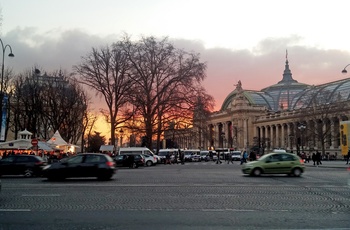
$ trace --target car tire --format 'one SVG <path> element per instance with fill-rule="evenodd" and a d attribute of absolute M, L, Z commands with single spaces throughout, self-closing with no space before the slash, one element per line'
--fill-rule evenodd
<path fill-rule="evenodd" d="M 153 162 L 149 160 L 149 161 L 146 162 L 146 166 L 148 166 L 148 167 L 153 165 Z"/>
<path fill-rule="evenodd" d="M 33 177 L 34 175 L 34 173 L 32 169 L 29 168 L 24 171 L 24 176 L 27 177 Z"/>
<path fill-rule="evenodd" d="M 253 170 L 251 174 L 253 176 L 260 176 L 262 174 L 262 170 L 260 168 L 257 168 L 253 169 Z"/>
<path fill-rule="evenodd" d="M 302 172 L 303 171 L 299 168 L 297 168 L 293 169 L 293 172 L 292 172 L 294 176 L 299 177 L 301 176 Z"/>

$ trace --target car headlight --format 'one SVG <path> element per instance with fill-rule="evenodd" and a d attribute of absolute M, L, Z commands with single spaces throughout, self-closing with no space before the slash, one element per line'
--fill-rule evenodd
<path fill-rule="evenodd" d="M 46 170 L 50 168 L 51 166 L 52 165 L 47 165 L 42 169 L 45 170 Z"/>

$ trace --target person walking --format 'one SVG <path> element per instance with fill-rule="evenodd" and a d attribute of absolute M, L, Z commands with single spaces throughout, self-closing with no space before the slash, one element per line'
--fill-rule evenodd
<path fill-rule="evenodd" d="M 312 159 L 314 167 L 316 164 L 316 154 L 315 151 L 312 155 Z"/>
<path fill-rule="evenodd" d="M 179 157 L 182 165 L 185 163 L 184 158 L 184 152 L 179 149 L 178 151 L 179 153 Z"/>
<path fill-rule="evenodd" d="M 217 159 L 216 164 L 220 164 L 219 163 L 221 164 L 222 163 L 220 159 L 220 153 L 218 150 L 217 155 Z"/>
<path fill-rule="evenodd" d="M 233 165 L 232 153 L 230 150 L 227 155 L 228 155 L 227 164 L 229 164 L 231 162 Z"/>
<path fill-rule="evenodd" d="M 243 163 L 247 163 L 248 154 L 245 150 L 241 159 L 241 166 Z"/>
<path fill-rule="evenodd" d="M 317 150 L 316 155 L 317 166 L 320 165 L 322 165 L 321 158 L 321 153 L 318 151 Z"/>
<path fill-rule="evenodd" d="M 350 152 L 350 148 L 346 156 L 346 164 L 349 164 Z"/>

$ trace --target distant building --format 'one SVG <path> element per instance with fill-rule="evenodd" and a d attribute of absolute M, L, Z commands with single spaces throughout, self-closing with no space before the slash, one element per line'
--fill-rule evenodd
<path fill-rule="evenodd" d="M 263 153 L 277 148 L 281 148 L 298 153 L 324 150 L 323 154 L 327 156 L 341 156 L 339 125 L 340 121 L 349 120 L 350 114 L 350 78 L 315 86 L 301 83 L 293 79 L 287 56 L 282 80 L 271 86 L 266 87 L 259 91 L 244 89 L 241 80 L 236 84 L 236 88 L 228 94 L 219 111 L 213 113 L 206 122 L 208 129 L 205 136 L 196 137 L 192 134 L 201 132 L 179 130 L 174 134 L 173 130 L 165 133 L 165 138 L 174 140 L 181 147 L 185 147 L 190 143 L 195 147 L 199 146 L 204 149 L 227 147 L 235 148 L 241 150 L 246 149 L 250 151 L 253 150 Z M 198 140 L 206 140 L 203 142 L 198 144 Z"/>

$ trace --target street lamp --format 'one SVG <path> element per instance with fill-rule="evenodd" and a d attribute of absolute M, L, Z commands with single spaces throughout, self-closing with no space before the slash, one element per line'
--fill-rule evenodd
<path fill-rule="evenodd" d="M 119 131 L 120 135 L 120 147 L 122 147 L 123 141 L 123 136 L 124 132 L 121 127 Z"/>
<path fill-rule="evenodd" d="M 346 69 L 350 64 L 346 65 L 342 71 L 343 74 L 347 74 L 347 70 Z"/>
<path fill-rule="evenodd" d="M 4 45 L 2 39 L 0 39 L 0 40 L 2 47 L 2 62 L 1 79 L 1 86 L 0 91 L 2 95 L 3 93 L 3 89 L 4 73 L 4 66 L 6 65 L 4 65 L 6 49 L 9 48 L 10 50 L 10 52 L 8 56 L 10 57 L 14 57 L 14 55 L 12 51 L 12 47 L 9 45 L 8 44 Z"/>
<path fill-rule="evenodd" d="M 14 57 L 14 55 L 12 51 L 12 47 L 9 45 L 8 44 L 4 45 L 4 44 L 1 38 L 0 37 L 0 41 L 2 49 L 2 64 L 1 75 L 0 94 L 0 135 L 0 141 L 4 141 L 6 139 L 5 136 L 6 121 L 3 121 L 4 117 L 3 118 L 4 113 L 3 112 L 4 94 L 3 90 L 4 80 L 4 66 L 6 49 L 8 48 L 10 49 L 10 53 L 7 55 L 10 57 Z M 6 112 L 5 115 L 6 117 Z"/>
<path fill-rule="evenodd" d="M 298 127 L 299 131 L 300 129 L 301 135 L 301 144 L 302 152 L 304 152 L 304 142 L 303 144 L 304 140 L 303 141 L 304 138 L 304 134 L 303 136 L 304 132 L 305 128 L 306 130 L 306 125 L 302 124 L 301 123 Z"/>

